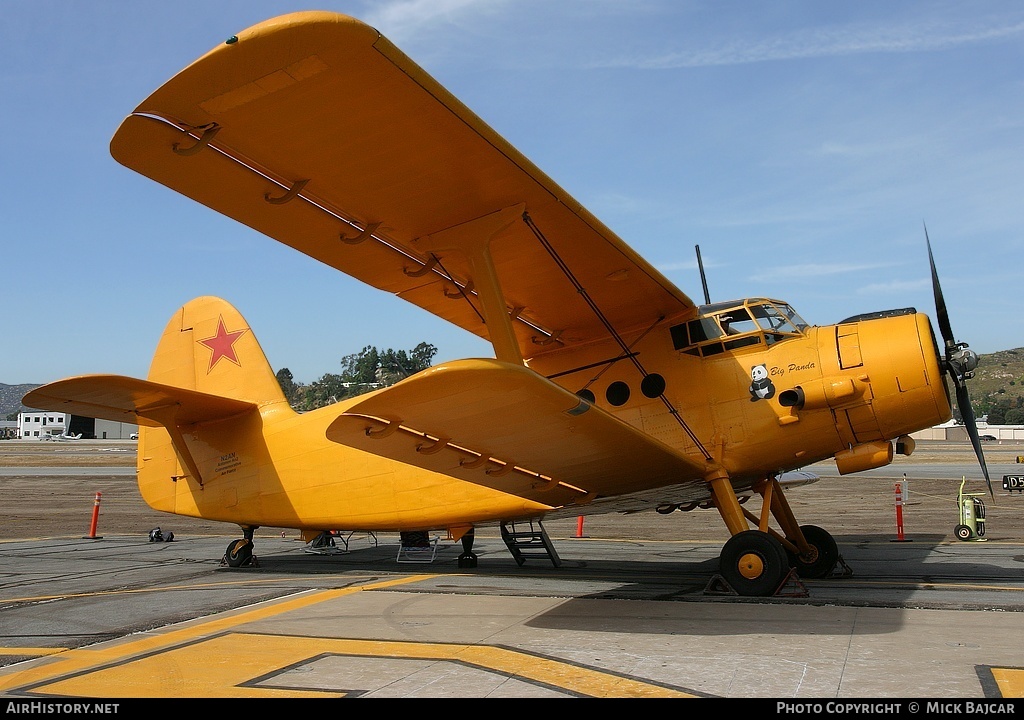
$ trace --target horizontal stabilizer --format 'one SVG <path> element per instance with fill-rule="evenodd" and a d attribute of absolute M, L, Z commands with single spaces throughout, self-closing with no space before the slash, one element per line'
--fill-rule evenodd
<path fill-rule="evenodd" d="M 170 423 L 180 426 L 225 419 L 256 409 L 257 405 L 253 403 L 194 391 L 124 376 L 99 374 L 74 377 L 54 382 L 35 389 L 24 396 L 23 402 L 26 406 L 111 421 L 131 423 L 151 427 L 166 426 Z"/>
<path fill-rule="evenodd" d="M 703 465 L 666 446 L 525 367 L 496 360 L 478 359 L 441 364 L 353 404 L 327 428 L 329 440 L 550 505 L 588 502 L 599 497 L 654 488 L 703 477 Z"/>

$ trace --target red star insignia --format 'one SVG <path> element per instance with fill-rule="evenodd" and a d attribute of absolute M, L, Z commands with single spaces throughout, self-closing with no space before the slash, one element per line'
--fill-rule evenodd
<path fill-rule="evenodd" d="M 234 343 L 245 333 L 246 329 L 230 332 L 226 330 L 222 315 L 218 322 L 217 335 L 197 341 L 212 351 L 207 373 L 211 372 L 215 365 L 222 357 L 241 367 L 240 363 L 233 347 Z"/>

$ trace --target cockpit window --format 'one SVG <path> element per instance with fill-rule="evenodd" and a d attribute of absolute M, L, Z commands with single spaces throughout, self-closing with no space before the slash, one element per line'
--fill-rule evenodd
<path fill-rule="evenodd" d="M 765 330 L 775 332 L 786 332 L 793 333 L 797 332 L 797 328 L 791 323 L 789 317 L 773 305 L 766 304 L 756 306 L 752 309 L 758 320 L 759 325 Z"/>
<path fill-rule="evenodd" d="M 707 356 L 744 347 L 764 344 L 770 345 L 792 337 L 801 336 L 808 325 L 788 304 L 773 300 L 758 298 L 740 301 L 702 306 L 696 319 L 670 328 L 670 332 L 675 349 L 698 356 Z"/>
<path fill-rule="evenodd" d="M 738 307 L 717 315 L 718 322 L 726 335 L 733 335 L 744 334 L 758 329 L 758 325 L 751 316 L 751 311 L 744 307 Z"/>

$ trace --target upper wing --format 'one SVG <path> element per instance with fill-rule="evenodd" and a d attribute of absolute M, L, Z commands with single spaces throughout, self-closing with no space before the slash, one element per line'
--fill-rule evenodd
<path fill-rule="evenodd" d="M 158 89 L 125 120 L 110 143 L 117 161 L 277 240 L 380 289 L 387 290 L 482 337 L 488 337 L 473 289 L 474 269 L 460 252 L 439 249 L 431 240 L 449 229 L 502 212 L 514 220 L 489 246 L 524 357 L 561 344 L 583 342 L 608 333 L 601 319 L 585 301 L 588 296 L 611 326 L 624 335 L 694 306 L 692 301 L 563 190 L 373 28 L 344 15 L 304 11 L 260 23 L 206 54 Z"/>
<path fill-rule="evenodd" d="M 151 427 L 188 424 L 229 418 L 259 408 L 252 403 L 118 375 L 88 375 L 61 380 L 36 388 L 24 396 L 23 403 L 28 406 L 118 422 L 126 422 Z"/>
<path fill-rule="evenodd" d="M 596 499 L 692 482 L 705 491 L 704 467 L 521 365 L 481 359 L 442 364 L 355 402 L 327 428 L 327 437 L 336 442 L 554 506 L 588 503 Z"/>

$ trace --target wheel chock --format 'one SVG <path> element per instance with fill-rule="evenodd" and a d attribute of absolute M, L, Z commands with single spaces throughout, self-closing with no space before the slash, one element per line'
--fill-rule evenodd
<path fill-rule="evenodd" d="M 721 574 L 715 574 L 706 585 L 703 591 L 705 595 L 723 595 L 738 596 L 739 594 L 725 579 Z"/>
<path fill-rule="evenodd" d="M 254 567 L 261 567 L 256 555 L 251 555 L 245 562 L 238 566 L 239 568 Z M 228 567 L 229 565 L 226 554 L 222 556 L 219 566 L 224 567 Z"/>
<path fill-rule="evenodd" d="M 809 591 L 799 578 L 795 569 L 791 568 L 783 581 L 773 595 L 775 597 L 809 597 Z"/>
<path fill-rule="evenodd" d="M 828 578 L 848 577 L 853 575 L 852 569 L 845 562 L 845 561 L 841 555 L 837 559 L 836 563 L 826 576 Z"/>

